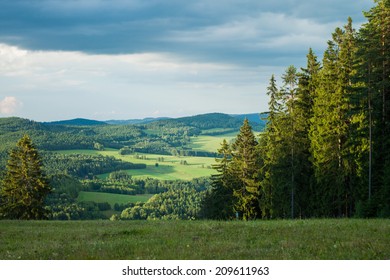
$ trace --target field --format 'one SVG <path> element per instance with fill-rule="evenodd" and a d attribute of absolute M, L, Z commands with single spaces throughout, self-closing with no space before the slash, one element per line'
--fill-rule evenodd
<path fill-rule="evenodd" d="M 221 147 L 221 144 L 224 139 L 229 143 L 234 140 L 239 132 L 240 131 L 236 131 L 215 136 L 203 135 L 192 137 L 191 138 L 191 142 L 189 146 L 191 148 L 194 150 L 202 151 L 215 152 Z M 257 138 L 260 133 L 255 131 L 254 130 L 254 134 Z M 214 130 L 208 130 L 210 132 L 214 132 Z"/>
<path fill-rule="evenodd" d="M 202 259 L 206 260 L 219 259 L 273 259 L 277 260 L 290 259 L 351 259 L 355 260 L 380 259 L 385 260 L 390 258 L 390 220 L 323 219 L 325 220 L 283 220 L 246 222 L 236 221 L 93 221 L 0 221 L 0 259 Z"/>
<path fill-rule="evenodd" d="M 210 176 L 210 175 L 215 173 L 215 170 L 211 169 L 211 165 L 215 163 L 215 159 L 208 157 L 173 156 L 169 155 L 147 154 L 138 153 L 137 155 L 147 157 L 144 159 L 136 158 L 136 155 L 120 155 L 118 150 L 109 150 L 104 151 L 88 150 L 73 150 L 59 151 L 60 153 L 69 154 L 80 154 L 97 155 L 112 156 L 121 160 L 136 163 L 143 163 L 147 165 L 147 169 L 129 170 L 126 171 L 135 178 L 148 177 L 163 180 L 190 180 L 194 178 Z M 159 162 L 157 158 L 164 158 L 163 162 Z M 109 174 L 101 174 L 101 177 L 105 177 Z M 158 167 L 156 167 L 155 163 L 158 163 Z M 186 165 L 182 164 L 185 160 Z"/>
<path fill-rule="evenodd" d="M 162 180 L 190 180 L 194 178 L 211 176 L 217 172 L 210 167 L 215 163 L 215 159 L 211 157 L 179 156 L 153 154 L 139 153 L 131 155 L 120 155 L 118 150 L 112 149 L 107 149 L 103 151 L 91 150 L 69 150 L 57 151 L 64 154 L 76 154 L 97 155 L 112 156 L 121 160 L 136 163 L 143 163 L 147 165 L 146 169 L 130 170 L 125 170 L 135 178 L 145 178 L 147 177 Z M 220 145 L 225 138 L 228 142 L 234 139 L 238 132 L 231 132 L 216 136 L 202 135 L 194 137 L 191 137 L 191 143 L 187 146 L 195 151 L 199 151 L 216 152 L 220 147 Z M 109 174 L 100 174 L 100 178 L 105 178 Z M 217 132 L 213 130 L 209 130 L 209 132 Z M 256 131 L 255 135 L 259 135 Z M 163 157 L 163 161 L 159 160 Z"/>
<path fill-rule="evenodd" d="M 228 135 L 216 136 L 200 135 L 202 136 L 193 137 L 191 138 L 191 142 L 189 146 L 191 148 L 194 150 L 201 151 L 216 152 L 220 147 L 223 140 L 225 139 L 229 142 L 233 139 L 235 138 L 236 134 L 230 134 Z"/>
<path fill-rule="evenodd" d="M 81 191 L 77 199 L 79 202 L 86 201 L 93 201 L 97 203 L 102 202 L 108 202 L 113 208 L 115 203 L 122 204 L 131 203 L 142 202 L 146 202 L 152 195 L 148 194 L 142 195 L 134 195 L 116 194 L 112 193 L 94 192 L 89 192 Z"/>

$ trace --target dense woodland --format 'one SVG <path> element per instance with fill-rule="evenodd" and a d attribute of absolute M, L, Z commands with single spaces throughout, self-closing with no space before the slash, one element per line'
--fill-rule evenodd
<path fill-rule="evenodd" d="M 200 178 L 189 181 L 174 180 L 170 181 L 162 181 L 150 178 L 144 179 L 134 179 L 130 177 L 124 172 L 112 172 L 107 179 L 93 179 L 79 180 L 73 177 L 65 175 L 56 175 L 50 177 L 50 185 L 55 187 L 47 198 L 46 203 L 49 214 L 48 218 L 57 220 L 102 219 L 140 219 L 193 219 L 206 217 L 203 205 L 203 199 L 206 193 L 206 190 L 210 189 L 210 182 L 209 178 Z M 80 191 L 87 191 L 133 195 L 140 194 L 155 194 L 147 203 L 117 203 L 113 206 L 107 203 L 97 203 L 92 201 L 78 202 L 77 199 Z M 110 216 L 106 216 L 108 212 Z"/>
<path fill-rule="evenodd" d="M 249 124 L 245 122 L 235 142 L 230 145 L 224 141 L 219 151 L 222 156 L 215 168 L 221 173 L 213 179 L 213 190 L 207 199 L 211 218 L 232 218 L 237 214 L 244 219 L 269 218 L 344 217 L 390 217 L 390 69 L 390 0 L 378 0 L 373 8 L 365 14 L 368 21 L 356 32 L 350 18 L 344 27 L 335 29 L 321 62 L 310 48 L 307 58 L 307 66 L 299 70 L 290 65 L 281 78 L 281 86 L 278 86 L 275 76 L 271 77 L 267 93 L 270 99 L 266 130 L 258 141 L 253 134 Z"/>
<path fill-rule="evenodd" d="M 162 192 L 153 196 L 147 203 L 140 203 L 131 207 L 125 208 L 117 218 L 126 220 L 129 219 L 139 219 L 144 220 L 163 219 L 167 220 L 178 219 L 188 220 L 206 218 L 206 210 L 204 207 L 203 202 L 207 191 L 210 187 L 209 179 L 203 178 L 187 181 L 189 182 L 171 181 L 162 182 L 161 186 L 166 189 Z"/>
<path fill-rule="evenodd" d="M 76 149 L 104 149 L 109 148 L 120 149 L 124 147 L 130 147 L 132 152 L 153 153 L 171 155 L 185 154 L 188 155 L 197 155 L 198 152 L 192 151 L 187 147 L 191 136 L 202 134 L 208 135 L 207 128 L 222 128 L 218 133 L 214 131 L 210 134 L 226 133 L 228 131 L 237 131 L 243 122 L 239 119 L 225 114 L 215 113 L 191 117 L 163 120 L 159 120 L 150 123 L 137 125 L 124 124 L 118 125 L 112 125 L 101 122 L 81 119 L 48 123 L 42 123 L 19 118 L 0 118 L 0 168 L 4 168 L 6 160 L 7 153 L 24 134 L 28 134 L 36 145 L 41 150 L 50 151 Z M 251 123 L 260 131 L 264 128 L 264 121 L 259 120 Z M 205 152 L 201 155 L 214 157 L 215 153 L 207 153 Z"/>

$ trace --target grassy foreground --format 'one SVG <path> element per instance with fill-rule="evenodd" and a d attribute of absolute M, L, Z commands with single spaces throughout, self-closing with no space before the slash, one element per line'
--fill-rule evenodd
<path fill-rule="evenodd" d="M 323 259 L 390 259 L 390 220 L 323 219 L 325 220 L 267 221 L 244 222 L 240 221 L 221 222 L 217 221 L 65 221 L 0 221 L 0 259 L 206 259 Z"/>

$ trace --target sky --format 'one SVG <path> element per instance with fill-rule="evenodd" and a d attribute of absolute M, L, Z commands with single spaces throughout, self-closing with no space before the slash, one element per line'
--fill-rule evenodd
<path fill-rule="evenodd" d="M 372 0 L 196 0 L 189 1 L 175 0 L 0 0 L 0 117 L 16 116 L 39 121 L 47 121 L 80 118 L 103 120 L 154 117 L 179 117 L 214 112 L 234 114 L 262 112 L 267 111 L 268 101 L 266 91 L 271 75 L 275 74 L 279 87 L 281 75 L 289 65 L 304 68 L 308 51 L 311 47 L 320 59 L 335 28 L 345 26 L 348 17 L 352 17 L 356 29 L 366 20 L 361 12 L 369 10 L 374 4 Z"/>

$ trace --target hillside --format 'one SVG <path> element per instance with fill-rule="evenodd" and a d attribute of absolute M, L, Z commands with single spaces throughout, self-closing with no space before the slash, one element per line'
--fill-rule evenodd
<path fill-rule="evenodd" d="M 106 125 L 107 123 L 105 122 L 87 119 L 80 118 L 76 118 L 76 119 L 67 120 L 48 122 L 44 124 L 53 125 L 60 125 L 79 126 L 87 126 L 102 125 Z"/>
<path fill-rule="evenodd" d="M 70 149 L 81 149 L 85 148 L 93 149 L 95 143 L 100 143 L 106 147 L 117 148 L 121 148 L 125 146 L 134 146 L 142 149 L 142 145 L 137 143 L 144 142 L 144 147 L 146 138 L 148 143 L 145 152 L 153 146 L 153 152 L 167 151 L 169 146 L 175 148 L 185 145 L 183 135 L 191 136 L 198 135 L 210 130 L 221 131 L 222 133 L 238 131 L 242 124 L 243 118 L 249 118 L 254 130 L 261 131 L 264 127 L 264 121 L 261 120 L 258 114 L 240 115 L 231 116 L 226 114 L 218 113 L 207 114 L 171 119 L 144 119 L 149 123 L 139 124 L 108 124 L 104 122 L 79 118 L 70 120 L 66 120 L 51 122 L 39 122 L 15 117 L 9 118 L 0 118 L 0 151 L 9 148 L 9 145 L 14 143 L 25 133 L 29 134 L 39 148 L 47 150 Z M 160 148 L 156 148 L 159 144 Z"/>
<path fill-rule="evenodd" d="M 29 135 L 40 150 L 49 151 L 79 149 L 119 149 L 128 146 L 131 152 L 160 154 L 165 155 L 181 155 L 185 156 L 198 155 L 215 157 L 215 151 L 205 150 L 194 147 L 190 138 L 194 136 L 205 135 L 213 136 L 217 135 L 236 134 L 241 126 L 243 117 L 251 120 L 255 131 L 260 131 L 264 128 L 258 114 L 241 115 L 232 116 L 220 113 L 213 113 L 173 119 L 147 119 L 150 123 L 140 124 L 108 124 L 104 122 L 79 118 L 52 122 L 39 122 L 15 117 L 7 118 L 0 118 L 0 167 L 5 165 L 8 150 L 25 134 Z"/>
<path fill-rule="evenodd" d="M 131 119 L 127 120 L 110 120 L 104 121 L 104 123 L 117 125 L 124 124 L 132 124 L 139 125 L 152 123 L 162 121 L 168 121 L 163 123 L 167 123 L 171 122 L 176 123 L 181 123 L 186 125 L 193 126 L 199 128 L 233 127 L 237 127 L 237 125 L 241 125 L 244 119 L 246 118 L 250 121 L 253 126 L 265 126 L 265 121 L 262 119 L 266 117 L 266 114 L 260 114 L 256 113 L 250 114 L 229 114 L 231 115 L 220 113 L 207 113 L 209 114 L 204 114 L 192 116 L 176 118 L 161 117 L 157 118 Z M 238 119 L 241 122 L 237 122 Z"/>
<path fill-rule="evenodd" d="M 137 119 L 119 120 L 108 120 L 104 122 L 107 124 L 121 125 L 126 124 L 135 124 L 133 125 L 140 124 L 145 124 L 161 120 L 171 119 L 167 117 L 153 118 L 149 117 L 151 118 Z"/>
<path fill-rule="evenodd" d="M 235 132 L 238 132 L 243 123 L 244 118 L 248 118 L 252 127 L 256 131 L 262 131 L 265 126 L 265 121 L 261 120 L 258 114 L 231 115 L 220 113 L 207 113 L 209 114 L 204 114 L 186 117 L 177 118 L 173 119 L 167 119 L 155 121 L 147 124 L 146 127 L 155 130 L 159 130 L 163 128 L 172 127 L 186 127 L 190 128 L 190 135 L 198 135 L 202 134 L 209 135 L 217 135 Z"/>
<path fill-rule="evenodd" d="M 239 130 L 245 118 L 248 118 L 252 126 L 257 127 L 261 126 L 263 123 L 260 119 L 259 114 L 249 114 L 235 115 L 231 115 L 220 113 L 210 113 L 198 115 L 167 120 L 167 122 L 175 122 L 184 125 L 197 128 L 202 130 L 206 129 L 225 128 L 231 128 Z"/>
<path fill-rule="evenodd" d="M 70 122 L 72 125 L 41 123 L 19 118 L 0 118 L 0 142 L 1 140 L 0 150 L 6 149 L 13 144 L 25 134 L 29 134 L 38 148 L 46 150 L 73 149 L 80 148 L 93 149 L 94 143 L 102 143 L 108 146 L 122 147 L 126 145 L 134 144 L 135 141 L 143 136 L 141 129 L 135 126 L 112 126 L 104 124 L 84 126 L 78 125 L 74 125 L 78 121 Z M 123 144 L 119 143 L 124 140 Z"/>
<path fill-rule="evenodd" d="M 218 113 L 212 113 L 208 114 L 205 114 L 188 117 L 184 117 L 176 119 L 179 123 L 201 129 L 224 128 L 239 128 L 242 124 L 242 122 L 233 117 L 226 114 Z"/>

